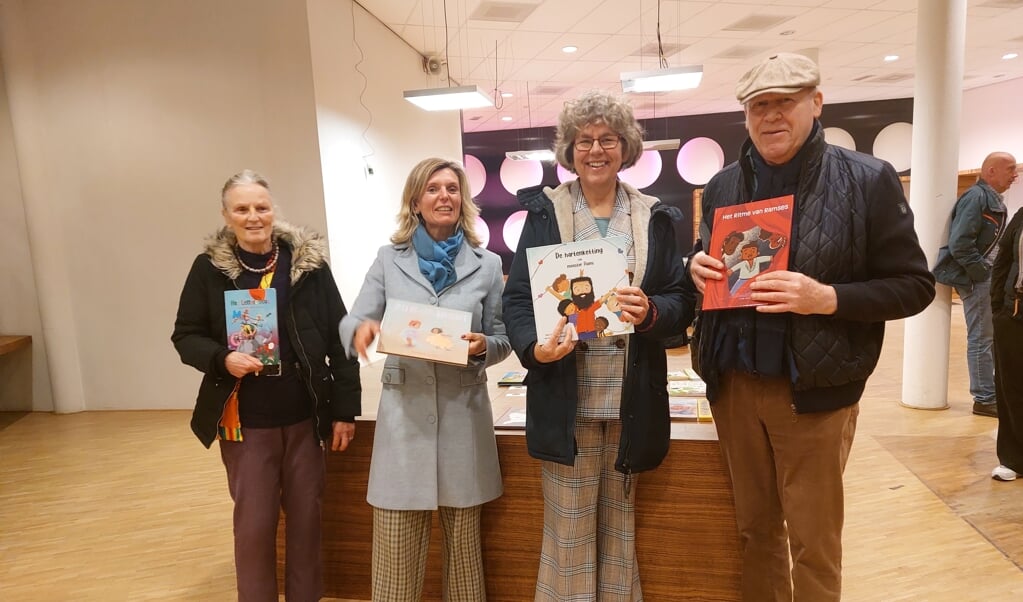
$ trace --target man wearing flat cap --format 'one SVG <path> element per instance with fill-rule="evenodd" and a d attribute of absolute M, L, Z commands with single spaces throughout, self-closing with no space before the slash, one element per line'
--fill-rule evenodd
<path fill-rule="evenodd" d="M 749 284 L 756 307 L 702 312 L 697 326 L 693 346 L 694 362 L 705 380 L 722 451 L 732 479 L 743 562 L 742 585 L 744 601 L 840 601 L 841 592 L 841 537 L 844 515 L 842 475 L 854 436 L 859 400 L 881 350 L 885 321 L 907 317 L 923 310 L 934 297 L 934 282 L 914 231 L 913 218 L 894 167 L 874 157 L 827 144 L 819 120 L 822 110 L 819 67 L 813 60 L 798 54 L 779 53 L 760 62 L 739 79 L 735 95 L 743 107 L 748 135 L 737 161 L 718 172 L 704 188 L 700 237 L 689 265 L 689 277 L 701 293 L 708 279 L 723 279 L 724 264 L 701 250 L 705 240 L 709 242 L 715 208 L 794 194 L 789 267 L 760 275 Z"/>

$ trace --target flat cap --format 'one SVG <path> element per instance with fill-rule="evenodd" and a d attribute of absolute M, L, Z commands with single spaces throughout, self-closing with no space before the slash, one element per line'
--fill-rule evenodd
<path fill-rule="evenodd" d="M 820 82 L 819 66 L 811 59 L 803 55 L 794 53 L 779 53 L 769 57 L 748 71 L 741 77 L 736 86 L 736 99 L 743 105 L 757 95 L 767 93 L 791 94 L 805 88 L 818 86 Z"/>

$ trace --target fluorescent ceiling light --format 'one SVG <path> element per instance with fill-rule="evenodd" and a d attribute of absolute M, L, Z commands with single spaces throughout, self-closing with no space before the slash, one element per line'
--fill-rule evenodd
<path fill-rule="evenodd" d="M 702 78 L 702 65 L 689 66 L 634 72 L 623 72 L 620 76 L 623 92 L 629 93 L 659 92 L 690 89 L 697 88 Z"/>
<path fill-rule="evenodd" d="M 1018 53 L 1014 52 L 1005 53 L 1002 57 L 1003 60 L 1008 60 L 1016 58 L 1019 56 Z"/>
<path fill-rule="evenodd" d="M 674 139 L 652 140 L 643 142 L 643 150 L 675 150 L 680 148 L 680 139 Z"/>
<path fill-rule="evenodd" d="M 542 150 L 533 150 L 511 151 L 506 152 L 506 158 L 516 161 L 525 161 L 529 160 L 536 161 L 555 161 L 555 156 L 552 150 L 547 149 Z"/>
<path fill-rule="evenodd" d="M 494 100 L 476 85 L 463 86 L 404 91 L 404 98 L 423 109 L 430 111 L 470 109 L 488 107 L 494 107 Z"/>

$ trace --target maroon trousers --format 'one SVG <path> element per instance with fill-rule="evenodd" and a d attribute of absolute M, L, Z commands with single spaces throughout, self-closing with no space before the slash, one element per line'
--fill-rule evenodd
<path fill-rule="evenodd" d="M 221 456 L 227 471 L 229 490 L 235 505 L 233 519 L 238 598 L 240 602 L 278 602 L 278 592 L 276 576 L 276 534 L 279 515 L 282 508 L 286 516 L 286 549 L 285 592 L 288 602 L 319 601 L 323 591 L 320 523 L 325 474 L 324 451 L 315 435 L 311 419 L 287 427 L 259 429 L 242 427 L 243 442 L 220 441 Z"/>

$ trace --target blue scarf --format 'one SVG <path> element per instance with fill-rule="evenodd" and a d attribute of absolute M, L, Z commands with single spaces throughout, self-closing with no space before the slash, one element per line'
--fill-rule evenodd
<path fill-rule="evenodd" d="M 455 282 L 456 276 L 454 265 L 454 260 L 461 248 L 464 237 L 463 231 L 459 228 L 453 236 L 444 241 L 438 242 L 433 240 L 426 230 L 424 224 L 420 223 L 415 232 L 412 239 L 413 246 L 418 256 L 418 262 L 420 270 L 438 293 Z"/>

